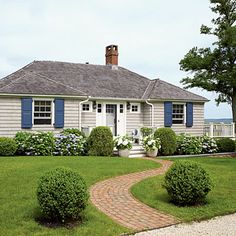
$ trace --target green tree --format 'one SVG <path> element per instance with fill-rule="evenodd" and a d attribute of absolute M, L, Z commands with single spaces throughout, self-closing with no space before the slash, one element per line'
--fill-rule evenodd
<path fill-rule="evenodd" d="M 212 28 L 205 25 L 201 25 L 201 34 L 212 35 L 216 40 L 213 42 L 211 47 L 201 48 L 194 47 L 188 52 L 180 62 L 180 69 L 186 72 L 191 72 L 192 76 L 184 78 L 181 81 L 186 88 L 193 88 L 195 87 L 202 88 L 208 91 L 215 91 L 218 95 L 216 100 L 217 104 L 224 102 L 229 103 L 232 107 L 233 121 L 236 122 L 236 0 L 210 0 L 211 6 L 211 10 L 216 14 L 216 18 L 212 19 Z"/>

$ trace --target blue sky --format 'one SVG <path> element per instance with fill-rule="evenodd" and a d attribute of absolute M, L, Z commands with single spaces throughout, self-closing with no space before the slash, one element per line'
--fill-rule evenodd
<path fill-rule="evenodd" d="M 151 79 L 158 78 L 182 87 L 179 81 L 187 74 L 179 70 L 179 62 L 192 46 L 209 47 L 214 39 L 208 36 L 200 35 L 200 24 L 209 24 L 214 15 L 209 8 L 209 0 L 184 0 L 174 1 L 152 0 L 92 0 L 88 1 L 78 0 L 43 0 L 39 1 L 25 0 L 0 0 L 0 20 L 1 24 L 0 31 L 0 77 L 6 76 L 34 60 L 46 60 L 63 61 L 83 63 L 88 61 L 92 64 L 104 64 L 105 58 L 105 46 L 116 43 L 119 47 L 119 65 L 134 71 Z M 223 118 L 231 117 L 231 107 L 226 104 L 216 107 L 214 100 L 215 94 L 198 89 L 191 90 L 208 98 L 211 102 L 207 103 L 205 107 L 205 118 Z"/>

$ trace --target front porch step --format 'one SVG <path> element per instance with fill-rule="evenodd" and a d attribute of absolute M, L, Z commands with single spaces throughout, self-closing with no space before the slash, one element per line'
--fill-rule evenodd
<path fill-rule="evenodd" d="M 146 152 L 143 148 L 142 145 L 134 144 L 131 150 L 130 149 L 130 153 L 129 158 L 141 157 L 145 157 L 146 156 Z M 114 155 L 118 155 L 118 151 L 116 150 L 113 151 Z"/>
<path fill-rule="evenodd" d="M 146 157 L 146 153 L 134 153 L 136 154 L 130 153 L 129 158 L 133 158 L 142 157 Z"/>

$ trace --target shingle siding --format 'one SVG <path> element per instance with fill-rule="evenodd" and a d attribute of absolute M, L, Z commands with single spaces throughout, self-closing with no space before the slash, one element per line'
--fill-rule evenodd
<path fill-rule="evenodd" d="M 65 121 L 65 128 L 78 128 L 79 126 L 79 102 L 81 102 L 77 100 L 73 100 L 65 99 L 65 117 L 64 115 Z"/>
<path fill-rule="evenodd" d="M 164 104 L 163 102 L 159 102 L 157 103 L 153 103 L 154 105 L 154 127 L 160 128 L 158 127 L 164 127 Z"/>
<path fill-rule="evenodd" d="M 183 133 L 188 133 L 192 135 L 198 135 L 196 136 L 203 135 L 204 121 L 204 104 L 202 103 L 193 103 L 193 126 L 191 127 L 186 127 L 186 125 L 184 124 L 173 124 L 171 128 L 178 134 Z M 158 103 L 154 103 L 154 126 L 157 128 L 164 127 L 164 103 L 160 103 L 162 102 Z"/>
<path fill-rule="evenodd" d="M 96 127 L 96 112 L 94 111 L 90 112 L 83 112 L 81 113 L 82 123 L 82 127 L 92 127 L 92 128 Z"/>
<path fill-rule="evenodd" d="M 21 130 L 21 99 L 11 98 L 1 98 L 0 101 L 0 136 L 10 137 L 14 136 L 17 131 Z"/>
<path fill-rule="evenodd" d="M 193 106 L 193 126 L 191 127 L 185 127 L 187 126 L 183 124 L 183 125 L 178 124 L 173 125 L 172 128 L 177 134 L 183 133 L 187 133 L 189 134 L 198 136 L 203 135 L 204 123 L 204 108 L 203 104 L 198 103 L 194 103 Z"/>
<path fill-rule="evenodd" d="M 143 104 L 141 104 L 140 109 L 141 111 L 138 113 L 132 113 L 131 111 L 127 111 L 126 118 L 126 131 L 128 135 L 131 135 L 133 130 L 136 129 L 138 129 L 144 126 L 144 114 L 143 110 L 144 112 Z"/>
<path fill-rule="evenodd" d="M 48 131 L 59 132 L 63 129 L 56 129 L 52 126 L 45 125 L 38 127 L 34 127 L 31 129 L 21 129 L 21 98 L 0 98 L 0 136 L 4 136 L 13 137 L 17 131 Z M 144 126 L 151 126 L 151 106 L 150 106 L 142 102 L 141 107 L 141 113 L 133 113 L 127 110 L 126 119 L 126 131 L 130 136 L 134 129 L 140 128 Z M 204 119 L 204 103 L 193 103 L 193 127 L 187 127 L 183 124 L 184 125 L 172 125 L 172 129 L 177 133 L 183 133 L 185 132 L 194 135 L 203 135 Z M 79 113 L 78 108 L 79 104 L 79 100 L 73 99 L 65 99 L 65 122 L 64 128 L 79 128 Z M 158 102 L 154 104 L 154 126 L 157 128 L 164 127 L 164 102 Z M 94 110 L 91 112 L 81 112 L 82 123 L 82 127 L 96 127 L 96 113 Z"/>
<path fill-rule="evenodd" d="M 151 110 L 152 110 L 150 105 L 149 105 L 145 103 L 144 105 L 143 103 L 143 113 L 144 111 L 143 116 L 143 122 L 144 126 L 150 127 L 151 125 L 151 118 L 152 120 L 151 114 Z"/>
<path fill-rule="evenodd" d="M 0 98 L 0 136 L 10 137 L 14 137 L 15 134 L 19 131 L 30 131 L 28 132 L 37 131 L 53 131 L 54 133 L 58 133 L 63 130 L 61 129 L 55 129 L 54 126 L 44 125 L 36 127 L 34 127 L 31 129 L 22 129 L 21 126 L 21 99 L 19 98 Z M 78 106 L 79 102 L 78 100 L 66 99 L 65 102 L 65 123 L 64 128 L 78 128 L 79 121 L 78 114 Z"/>

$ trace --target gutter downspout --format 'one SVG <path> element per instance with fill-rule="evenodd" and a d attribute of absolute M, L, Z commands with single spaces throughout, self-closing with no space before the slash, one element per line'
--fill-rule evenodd
<path fill-rule="evenodd" d="M 81 119 L 82 119 L 81 116 L 81 105 L 84 103 L 88 102 L 91 97 L 92 96 L 89 96 L 86 98 L 87 99 L 80 102 L 79 103 L 79 127 L 78 127 L 80 131 L 81 129 L 82 124 Z"/>
<path fill-rule="evenodd" d="M 146 103 L 147 104 L 151 106 L 151 127 L 154 128 L 154 105 L 148 101 L 149 99 L 145 101 Z"/>

